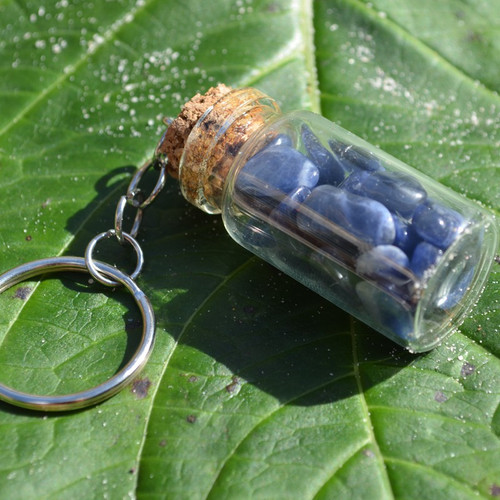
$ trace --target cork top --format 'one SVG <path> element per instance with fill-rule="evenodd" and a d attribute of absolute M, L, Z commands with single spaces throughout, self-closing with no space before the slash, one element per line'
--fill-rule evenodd
<path fill-rule="evenodd" d="M 170 125 L 167 130 L 159 149 L 160 152 L 166 154 L 168 161 L 168 172 L 175 178 L 179 178 L 179 165 L 187 139 L 195 125 L 205 112 L 225 95 L 231 92 L 232 88 L 220 83 L 217 87 L 212 87 L 203 95 L 199 93 L 184 105 L 179 115 Z"/>
<path fill-rule="evenodd" d="M 157 148 L 157 152 L 168 157 L 167 167 L 170 175 L 179 179 L 181 191 L 187 200 L 208 213 L 220 213 L 224 188 L 228 174 L 234 163 L 242 146 L 270 119 L 279 112 L 279 108 L 273 99 L 254 88 L 233 89 L 221 83 L 203 95 L 198 94 L 185 104 L 179 116 L 172 122 Z"/>

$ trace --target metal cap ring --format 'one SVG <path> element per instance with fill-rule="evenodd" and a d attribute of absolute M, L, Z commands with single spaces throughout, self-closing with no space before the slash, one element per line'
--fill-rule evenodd
<path fill-rule="evenodd" d="M 116 268 L 100 262 L 95 262 L 99 272 L 112 278 L 126 287 L 133 297 L 142 315 L 143 325 L 142 337 L 139 346 L 129 361 L 120 371 L 103 383 L 90 389 L 65 395 L 47 396 L 31 394 L 15 390 L 0 383 L 0 399 L 15 406 L 42 411 L 63 411 L 79 409 L 96 404 L 114 395 L 130 382 L 144 366 L 150 356 L 153 346 L 155 334 L 155 317 L 150 301 L 130 277 Z M 83 272 L 88 271 L 85 259 L 77 257 L 55 257 L 30 262 L 10 270 L 0 276 L 0 293 L 24 280 L 43 274 L 51 272 L 76 271 Z"/>

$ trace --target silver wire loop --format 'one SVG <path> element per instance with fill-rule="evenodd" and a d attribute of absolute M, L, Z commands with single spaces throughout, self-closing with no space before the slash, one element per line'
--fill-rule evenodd
<path fill-rule="evenodd" d="M 124 236 L 123 225 L 124 215 L 125 209 L 129 201 L 126 195 L 122 195 L 117 205 L 115 213 L 115 225 L 114 227 L 116 236 L 120 244 L 123 245 L 127 242 Z M 143 209 L 138 206 L 132 227 L 128 234 L 134 238 L 136 238 L 142 221 L 143 213 Z"/>
<path fill-rule="evenodd" d="M 115 234 L 120 244 L 123 245 L 126 243 L 123 228 L 124 215 L 127 204 L 133 207 L 137 210 L 132 227 L 128 234 L 134 238 L 137 236 L 142 220 L 143 214 L 143 210 L 152 203 L 163 188 L 166 181 L 166 163 L 155 156 L 152 160 L 148 160 L 134 175 L 129 184 L 126 195 L 122 196 L 119 201 L 115 213 L 115 225 L 114 223 Z M 144 194 L 139 185 L 145 173 L 152 167 L 159 166 L 159 176 L 155 186 L 147 198 L 145 198 Z"/>
<path fill-rule="evenodd" d="M 101 233 L 95 236 L 88 244 L 85 253 L 85 262 L 89 272 L 94 279 L 107 286 L 118 286 L 121 282 L 106 277 L 100 270 L 101 263 L 94 260 L 93 253 L 96 245 L 100 240 L 109 238 L 116 235 L 115 229 L 111 229 L 106 232 Z M 144 263 L 144 258 L 142 250 L 138 242 L 129 233 L 121 232 L 126 242 L 130 243 L 136 252 L 137 260 L 137 264 L 135 270 L 129 277 L 131 280 L 135 280 L 141 271 Z"/>
<path fill-rule="evenodd" d="M 137 349 L 128 362 L 120 371 L 103 383 L 90 389 L 79 392 L 64 395 L 48 396 L 31 394 L 15 390 L 0 383 L 0 399 L 15 406 L 42 411 L 63 411 L 79 409 L 101 402 L 117 393 L 132 380 L 143 367 L 147 361 L 153 348 L 155 333 L 155 316 L 150 302 L 146 296 L 131 278 L 116 268 L 100 262 L 94 261 L 94 265 L 98 270 L 99 274 L 125 286 L 133 297 L 142 315 L 143 327 L 141 340 Z M 72 271 L 87 272 L 87 264 L 84 258 L 76 257 L 55 257 L 30 262 L 12 269 L 6 272 L 0 276 L 0 293 L 25 280 L 45 273 L 54 272 Z"/>
<path fill-rule="evenodd" d="M 139 169 L 137 171 L 133 177 L 128 187 L 127 194 L 127 199 L 128 203 L 137 208 L 143 209 L 152 203 L 163 188 L 166 181 L 166 162 L 160 160 L 156 155 L 153 160 L 149 160 Z M 149 196 L 142 201 L 136 200 L 138 193 L 143 193 L 138 186 L 142 178 L 149 168 L 159 166 L 159 176 L 156 184 Z"/>

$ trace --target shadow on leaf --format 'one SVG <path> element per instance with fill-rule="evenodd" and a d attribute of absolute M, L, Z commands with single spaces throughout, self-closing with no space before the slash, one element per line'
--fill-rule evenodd
<path fill-rule="evenodd" d="M 243 380 L 278 399 L 282 403 L 304 406 L 324 404 L 354 396 L 394 374 L 409 363 L 414 357 L 377 333 L 353 319 L 349 315 L 239 247 L 225 232 L 220 217 L 210 216 L 188 205 L 180 196 L 174 182 L 169 182 L 165 191 L 147 212 L 139 238 L 145 254 L 146 264 L 140 283 L 152 300 L 159 326 L 157 335 L 171 334 L 179 344 L 177 350 L 188 349 L 194 352 L 194 365 L 191 361 L 185 364 L 185 371 L 209 376 L 215 363 L 229 369 L 227 393 Z M 132 167 L 120 167 L 102 177 L 96 184 L 96 198 L 68 220 L 67 229 L 75 232 L 75 239 L 66 253 L 70 255 L 82 255 L 89 240 L 97 233 L 112 227 L 116 201 L 127 190 L 123 175 L 132 173 Z M 126 348 L 118 370 L 129 360 L 139 341 L 141 320 L 130 295 L 109 293 L 111 299 L 120 301 L 127 310 L 123 317 L 127 333 Z M 65 286 L 79 293 L 92 293 L 84 282 L 65 281 Z M 105 261 L 115 263 L 116 249 L 107 251 Z M 169 353 L 162 353 L 163 360 L 169 359 Z M 207 373 L 207 357 L 210 367 Z"/>
<path fill-rule="evenodd" d="M 226 234 L 220 217 L 208 215 L 189 205 L 179 195 L 171 184 L 146 219 L 156 227 L 154 239 L 146 238 L 144 249 L 148 264 L 142 279 L 147 283 L 159 323 L 182 345 L 196 350 L 185 363 L 186 372 L 205 375 L 216 371 L 209 361 L 214 360 L 230 370 L 235 379 L 228 378 L 228 392 L 234 382 L 240 379 L 252 384 L 284 403 L 299 405 L 316 405 L 350 397 L 380 382 L 410 363 L 415 357 L 295 281 L 289 278 L 240 247 Z M 198 351 L 199 365 L 193 365 L 192 359 L 196 360 Z M 376 365 L 384 365 L 385 370 L 378 370 Z M 180 366 L 174 352 L 175 366 Z"/>

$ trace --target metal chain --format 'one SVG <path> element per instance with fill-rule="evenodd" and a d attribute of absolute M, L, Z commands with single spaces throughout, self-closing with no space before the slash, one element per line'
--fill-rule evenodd
<path fill-rule="evenodd" d="M 166 180 L 166 161 L 159 159 L 156 153 L 153 160 L 149 160 L 136 172 L 129 185 L 126 194 L 121 197 L 118 203 L 115 215 L 115 226 L 116 236 L 120 244 L 127 242 L 123 236 L 123 224 L 125 207 L 129 205 L 137 210 L 132 229 L 128 232 L 134 239 L 137 235 L 142 221 L 143 210 L 152 203 L 163 188 Z M 159 169 L 159 176 L 156 184 L 149 196 L 145 196 L 139 185 L 144 175 L 151 167 Z"/>
<path fill-rule="evenodd" d="M 99 271 L 99 267 L 94 259 L 93 254 L 96 244 L 102 239 L 109 238 L 115 236 L 121 245 L 128 243 L 134 248 L 137 256 L 137 266 L 130 278 L 133 280 L 138 276 L 142 268 L 144 260 L 142 250 L 136 239 L 142 221 L 144 209 L 152 203 L 164 187 L 166 180 L 166 173 L 167 161 L 165 157 L 161 155 L 157 148 L 152 159 L 147 161 L 141 168 L 139 168 L 129 183 L 126 194 L 121 196 L 115 212 L 114 228 L 95 236 L 88 244 L 85 253 L 85 260 L 88 270 L 92 277 L 101 283 L 108 286 L 116 286 L 121 284 L 117 281 L 109 278 L 105 276 Z M 139 186 L 144 175 L 151 167 L 159 170 L 159 175 L 155 186 L 147 197 Z M 128 233 L 123 230 L 123 226 L 125 215 L 125 210 L 128 205 L 136 209 L 136 213 L 132 227 Z"/>

